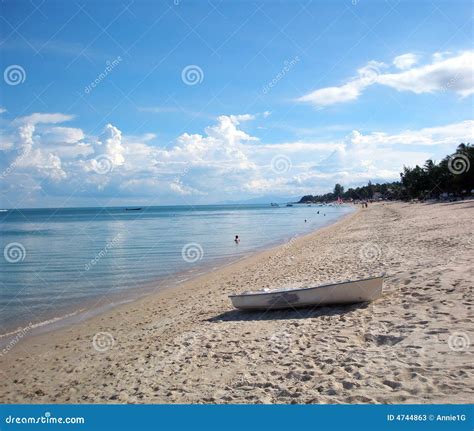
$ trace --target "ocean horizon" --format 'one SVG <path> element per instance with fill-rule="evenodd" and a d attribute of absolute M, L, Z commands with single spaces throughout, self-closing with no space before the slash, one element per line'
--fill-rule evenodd
<path fill-rule="evenodd" d="M 1 322 L 0 338 L 5 338 L 26 327 L 43 327 L 53 323 L 66 322 L 83 313 L 96 312 L 162 288 L 172 286 L 224 264 L 331 224 L 354 210 L 351 206 L 300 205 L 273 207 L 261 204 L 227 205 L 128 207 L 39 208 L 5 210 L 0 213 L 0 230 L 2 237 L 3 258 L 0 264 L 2 274 L 0 298 Z M 235 235 L 239 235 L 240 243 L 234 243 Z"/>

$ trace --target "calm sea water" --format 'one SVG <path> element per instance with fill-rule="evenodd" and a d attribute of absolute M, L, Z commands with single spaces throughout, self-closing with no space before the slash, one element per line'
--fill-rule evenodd
<path fill-rule="evenodd" d="M 0 334 L 4 334 L 30 322 L 36 324 L 72 312 L 84 304 L 93 305 L 101 301 L 106 303 L 141 292 L 150 286 L 173 284 L 200 272 L 270 245 L 280 243 L 333 222 L 353 209 L 349 207 L 315 206 L 272 207 L 268 205 L 221 206 L 173 207 L 151 207 L 136 211 L 128 211 L 123 208 L 87 208 L 11 210 L 0 212 L 0 230 L 3 255 L 0 261 L 1 276 L 0 307 L 1 325 Z M 233 243 L 236 233 L 242 238 L 240 244 Z"/>

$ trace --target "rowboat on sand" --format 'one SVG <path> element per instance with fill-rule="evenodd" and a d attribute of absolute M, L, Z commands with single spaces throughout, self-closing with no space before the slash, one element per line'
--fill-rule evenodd
<path fill-rule="evenodd" d="M 381 297 L 383 288 L 383 281 L 384 275 L 374 277 L 355 280 L 351 280 L 330 284 L 319 285 L 312 287 L 256 291 L 252 292 L 246 292 L 229 296 L 234 307 L 243 310 L 258 310 L 279 309 L 316 306 L 369 302 Z"/>

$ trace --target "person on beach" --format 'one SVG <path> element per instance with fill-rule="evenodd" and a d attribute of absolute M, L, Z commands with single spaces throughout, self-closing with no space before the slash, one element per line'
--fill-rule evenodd
<path fill-rule="evenodd" d="M 234 241 L 237 245 L 238 244 L 240 243 L 240 239 L 238 235 L 236 235 Z"/>

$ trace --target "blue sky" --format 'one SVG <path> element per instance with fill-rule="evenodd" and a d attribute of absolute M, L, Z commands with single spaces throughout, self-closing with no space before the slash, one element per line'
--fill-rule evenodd
<path fill-rule="evenodd" d="M 138 1 L 4 1 L 0 5 L 0 64 L 3 77 L 0 83 L 0 138 L 3 207 L 145 204 L 194 204 L 245 199 L 268 195 L 292 196 L 329 191 L 337 181 L 346 186 L 397 179 L 400 168 L 453 152 L 459 142 L 473 142 L 473 7 L 470 1 L 353 1 L 257 2 L 244 1 L 220 2 L 180 0 L 164 2 Z"/>

